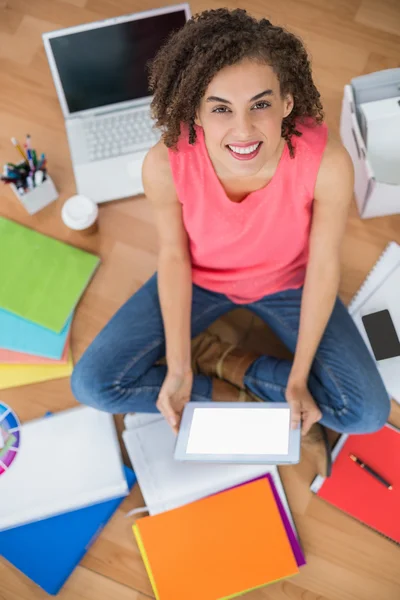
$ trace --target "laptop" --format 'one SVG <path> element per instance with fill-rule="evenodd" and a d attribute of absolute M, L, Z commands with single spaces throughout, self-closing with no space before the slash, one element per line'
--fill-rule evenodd
<path fill-rule="evenodd" d="M 143 193 L 141 171 L 144 158 L 149 149 L 161 138 L 161 132 L 153 129 L 154 123 L 150 115 L 151 96 L 148 87 L 148 61 L 152 60 L 172 32 L 181 28 L 191 16 L 189 4 L 183 3 L 45 33 L 43 39 L 48 60 L 65 121 L 77 191 L 98 203 L 124 198 Z"/>

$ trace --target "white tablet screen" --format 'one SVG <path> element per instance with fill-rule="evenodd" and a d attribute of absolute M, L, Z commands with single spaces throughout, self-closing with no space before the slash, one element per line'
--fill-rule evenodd
<path fill-rule="evenodd" d="M 290 409 L 280 408 L 257 409 L 247 408 L 219 408 L 194 408 L 193 415 L 186 452 L 190 454 L 287 454 L 289 449 L 290 415 Z"/>

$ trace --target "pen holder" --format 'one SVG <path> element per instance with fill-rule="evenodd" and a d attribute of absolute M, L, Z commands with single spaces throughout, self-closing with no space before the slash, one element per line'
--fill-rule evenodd
<path fill-rule="evenodd" d="M 15 185 L 11 184 L 10 186 L 14 193 L 20 201 L 29 214 L 33 215 L 34 214 L 42 209 L 58 198 L 58 193 L 50 176 L 47 175 L 45 181 L 36 187 L 23 193 L 20 193 Z"/>

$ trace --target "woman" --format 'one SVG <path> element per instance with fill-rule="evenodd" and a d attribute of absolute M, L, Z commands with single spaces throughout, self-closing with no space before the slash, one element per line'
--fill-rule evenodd
<path fill-rule="evenodd" d="M 327 134 L 319 94 L 314 84 L 306 51 L 298 37 L 264 19 L 258 21 L 242 10 L 216 9 L 196 15 L 168 40 L 151 65 L 150 86 L 154 94 L 152 109 L 157 126 L 163 129 L 163 139 L 147 153 L 143 168 L 143 180 L 146 196 L 154 205 L 160 244 L 158 271 L 114 316 L 79 361 L 72 376 L 72 390 L 79 401 L 110 412 L 161 412 L 177 432 L 183 407 L 190 400 L 256 399 L 290 403 L 293 427 L 301 422 L 304 435 L 318 422 L 340 432 L 364 433 L 378 430 L 386 422 L 391 405 L 378 371 L 347 310 L 337 296 L 340 273 L 340 250 L 353 189 L 353 164 L 342 145 Z M 293 361 L 247 354 L 205 337 L 191 356 L 191 340 L 218 318 L 241 304 L 261 317 L 295 355 Z M 165 354 L 166 364 L 159 363 Z"/>

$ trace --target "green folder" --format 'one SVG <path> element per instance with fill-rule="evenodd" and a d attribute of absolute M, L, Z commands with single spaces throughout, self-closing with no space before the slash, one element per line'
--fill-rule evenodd
<path fill-rule="evenodd" d="M 100 262 L 97 256 L 37 232 L 10 220 L 0 217 L 0 307 L 34 323 L 56 332 L 60 332 L 77 304 Z"/>

